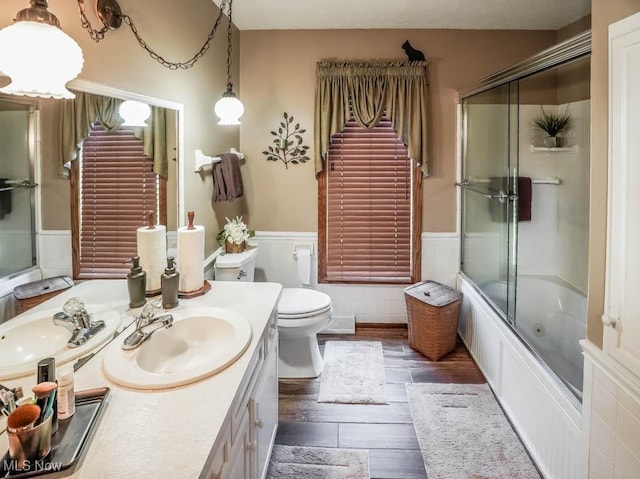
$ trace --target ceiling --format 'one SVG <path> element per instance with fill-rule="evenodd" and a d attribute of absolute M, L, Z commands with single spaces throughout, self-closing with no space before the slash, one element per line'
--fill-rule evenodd
<path fill-rule="evenodd" d="M 556 30 L 589 14 L 592 0 L 235 0 L 233 7 L 233 22 L 241 30 L 304 29 L 507 29 Z M 219 6 L 222 0 L 212 0 Z"/>

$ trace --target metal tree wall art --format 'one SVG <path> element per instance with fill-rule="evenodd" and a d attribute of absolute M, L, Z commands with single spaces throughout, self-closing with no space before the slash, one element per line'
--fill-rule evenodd
<path fill-rule="evenodd" d="M 281 161 L 285 164 L 285 168 L 288 169 L 288 163 L 295 164 L 305 163 L 311 159 L 306 155 L 309 147 L 302 144 L 303 140 L 301 134 L 307 130 L 301 128 L 299 123 L 293 124 L 295 118 L 284 112 L 284 121 L 280 123 L 278 130 L 269 132 L 274 138 L 272 143 L 276 146 L 268 146 L 268 149 L 262 152 L 267 156 L 267 161 Z"/>

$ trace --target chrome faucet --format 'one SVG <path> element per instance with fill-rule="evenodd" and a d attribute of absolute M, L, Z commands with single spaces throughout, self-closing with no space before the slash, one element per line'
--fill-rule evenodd
<path fill-rule="evenodd" d="M 85 343 L 105 327 L 104 321 L 92 321 L 91 314 L 87 312 L 82 301 L 78 298 L 71 298 L 63 305 L 63 312 L 56 313 L 53 317 L 54 325 L 63 326 L 73 333 L 67 343 L 67 346 L 71 348 L 77 347 Z"/>
<path fill-rule="evenodd" d="M 170 314 L 164 314 L 156 315 L 156 313 L 163 310 L 159 302 L 148 303 L 136 317 L 136 329 L 123 341 L 122 350 L 131 350 L 138 347 L 152 336 L 154 332 L 159 329 L 172 327 L 173 323 L 173 316 Z"/>

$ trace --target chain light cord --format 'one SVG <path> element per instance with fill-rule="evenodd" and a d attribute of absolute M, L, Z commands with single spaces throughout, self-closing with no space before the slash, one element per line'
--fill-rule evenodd
<path fill-rule="evenodd" d="M 228 6 L 228 17 L 227 40 L 227 91 L 232 91 L 231 69 L 232 49 L 232 0 L 230 0 Z M 222 12 L 223 5 L 222 3 L 221 8 Z"/>
<path fill-rule="evenodd" d="M 165 67 L 172 70 L 185 69 L 191 68 L 207 51 L 221 21 L 227 0 L 221 0 L 220 11 L 211 31 L 201 48 L 192 58 L 185 62 L 170 62 L 151 49 L 140 35 L 132 19 L 127 14 L 119 14 L 120 18 L 129 26 L 133 34 L 142 48 L 149 53 L 151 57 Z M 91 24 L 86 15 L 85 10 L 84 0 L 77 0 L 80 14 L 82 27 L 86 29 L 90 37 L 97 43 L 104 39 L 106 33 L 110 28 L 106 26 L 99 30 L 94 29 Z M 231 0 L 229 0 L 229 18 L 231 15 Z M 230 66 L 228 61 L 228 72 Z"/>

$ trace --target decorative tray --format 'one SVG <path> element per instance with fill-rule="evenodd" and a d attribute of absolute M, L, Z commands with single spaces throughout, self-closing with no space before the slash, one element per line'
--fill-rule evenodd
<path fill-rule="evenodd" d="M 76 466 L 83 455 L 104 409 L 104 405 L 110 390 L 107 386 L 83 391 L 76 392 L 76 408 L 75 413 L 71 418 L 59 421 L 58 431 L 52 437 L 52 448 L 50 454 L 43 459 L 36 461 L 31 461 L 28 468 L 17 469 L 10 457 L 8 450 L 0 459 L 0 478 L 24 479 L 52 474 L 58 475 L 64 471 L 64 476 L 69 474 L 69 469 Z"/>

